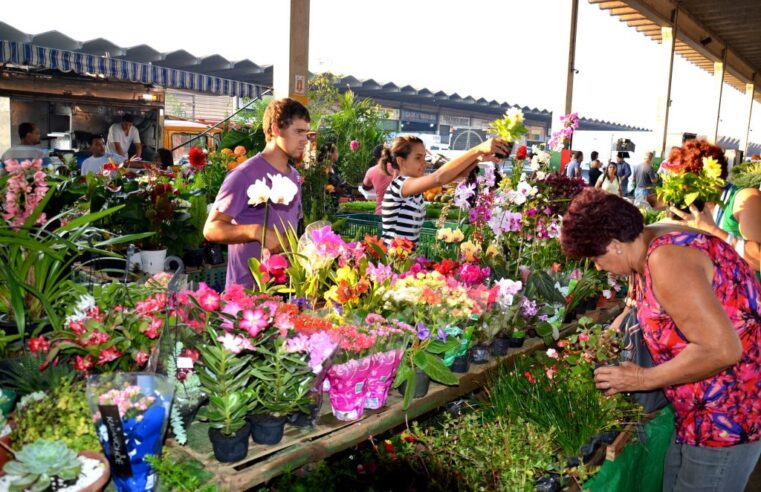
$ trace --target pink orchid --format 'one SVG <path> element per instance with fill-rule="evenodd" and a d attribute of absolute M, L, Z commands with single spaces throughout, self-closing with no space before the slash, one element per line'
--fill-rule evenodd
<path fill-rule="evenodd" d="M 224 348 L 230 352 L 234 354 L 238 354 L 243 350 L 254 350 L 253 346 L 248 340 L 243 337 L 230 334 L 231 333 L 226 333 L 226 334 L 217 338 L 217 341 L 221 342 Z"/>
<path fill-rule="evenodd" d="M 286 270 L 289 265 L 287 259 L 282 255 L 265 255 L 266 257 L 259 267 L 259 269 L 263 274 L 262 278 L 264 282 L 268 282 L 273 278 L 276 284 L 280 284 L 285 283 L 287 279 Z"/>

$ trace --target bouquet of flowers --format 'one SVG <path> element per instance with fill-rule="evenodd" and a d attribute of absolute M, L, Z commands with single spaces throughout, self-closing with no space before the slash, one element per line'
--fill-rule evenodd
<path fill-rule="evenodd" d="M 668 171 L 663 177 L 661 185 L 656 188 L 657 195 L 660 200 L 680 208 L 687 209 L 694 203 L 701 211 L 704 204 L 710 202 L 720 203 L 721 199 L 721 193 L 724 186 L 724 181 L 721 177 L 721 165 L 712 157 L 703 157 L 701 166 L 687 166 L 679 162 L 665 163 L 662 167 Z"/>

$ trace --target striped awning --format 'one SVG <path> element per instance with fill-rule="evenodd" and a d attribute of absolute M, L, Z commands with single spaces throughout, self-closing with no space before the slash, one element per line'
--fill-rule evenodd
<path fill-rule="evenodd" d="M 253 98 L 259 96 L 262 91 L 260 85 L 226 79 L 209 75 L 163 67 L 151 64 L 46 47 L 15 41 L 0 40 L 0 63 L 9 63 L 22 66 L 38 67 L 83 75 L 100 75 L 109 78 L 144 84 L 154 84 L 168 88 L 196 91 L 210 94 Z"/>

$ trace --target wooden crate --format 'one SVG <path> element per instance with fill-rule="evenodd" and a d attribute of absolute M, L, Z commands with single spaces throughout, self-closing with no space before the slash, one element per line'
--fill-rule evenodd
<path fill-rule="evenodd" d="M 469 372 L 461 375 L 458 386 L 446 386 L 431 382 L 430 390 L 425 397 L 413 400 L 409 408 L 404 412 L 401 397 L 393 388 L 385 407 L 377 410 L 366 410 L 362 419 L 354 422 L 339 421 L 332 415 L 326 395 L 316 427 L 304 428 L 287 427 L 282 441 L 275 445 L 259 445 L 250 440 L 248 456 L 239 462 L 228 464 L 218 463 L 212 453 L 210 444 L 204 449 L 193 449 L 180 446 L 170 438 L 167 442 L 167 449 L 174 456 L 186 455 L 199 461 L 214 475 L 216 483 L 224 490 L 236 491 L 245 490 L 268 481 L 289 470 L 293 470 L 308 463 L 318 461 L 358 444 L 372 436 L 381 434 L 476 390 L 484 385 L 489 371 L 502 364 L 514 362 L 516 358 L 544 348 L 544 342 L 538 338 L 527 339 L 522 348 L 509 350 L 506 356 L 493 358 L 487 364 L 470 366 Z M 611 320 L 621 311 L 621 304 L 616 303 L 586 314 L 596 322 L 606 322 Z M 574 320 L 563 327 L 561 334 L 567 335 L 576 329 L 577 324 Z M 194 423 L 190 431 L 203 433 L 208 428 L 204 423 Z"/>

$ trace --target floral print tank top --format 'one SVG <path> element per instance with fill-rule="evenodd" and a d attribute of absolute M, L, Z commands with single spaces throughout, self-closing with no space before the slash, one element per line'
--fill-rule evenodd
<path fill-rule="evenodd" d="M 694 248 L 704 252 L 712 259 L 714 267 L 713 289 L 734 327 L 742 343 L 743 355 L 738 363 L 716 375 L 700 381 L 663 388 L 666 396 L 674 406 L 678 443 L 707 447 L 724 447 L 760 440 L 761 433 L 761 287 L 752 270 L 725 242 L 715 237 L 695 232 L 675 232 L 662 235 L 653 240 L 648 247 L 647 259 L 658 246 L 673 245 Z M 638 277 L 637 294 L 638 316 L 644 339 L 655 364 L 665 363 L 678 355 L 689 343 L 669 315 L 661 307 L 653 294 L 650 274 L 646 259 L 643 287 L 642 277 Z"/>

